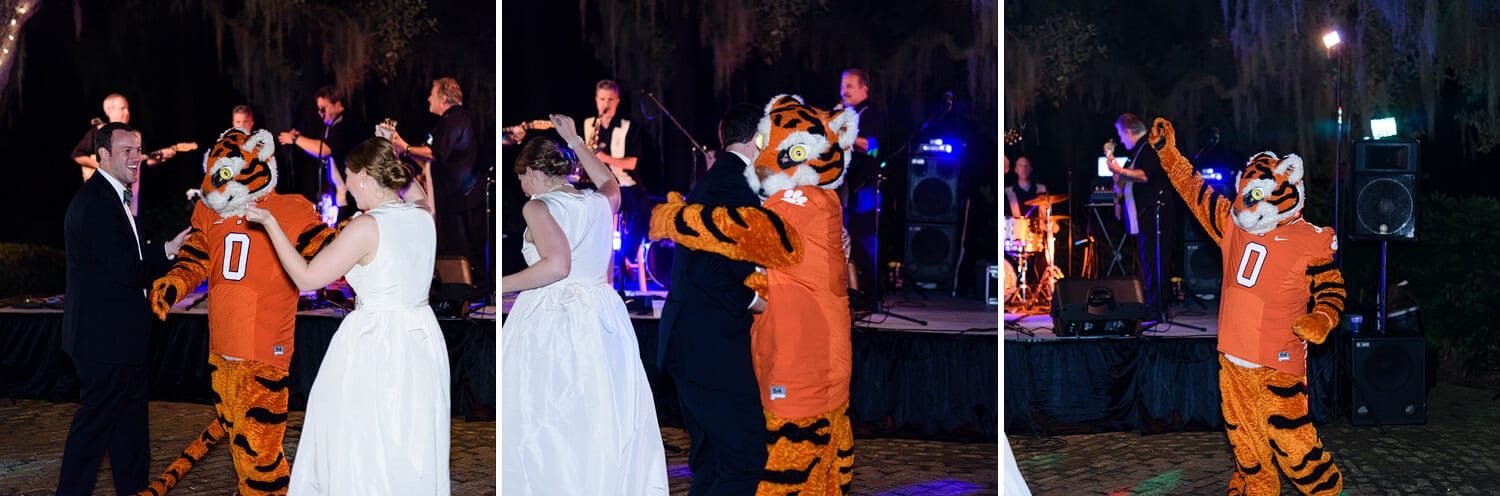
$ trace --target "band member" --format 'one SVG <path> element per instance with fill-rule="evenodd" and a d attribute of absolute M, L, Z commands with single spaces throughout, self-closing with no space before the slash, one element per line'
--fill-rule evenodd
<path fill-rule="evenodd" d="M 580 131 L 586 142 L 598 158 L 606 164 L 619 182 L 621 187 L 620 217 L 621 221 L 621 250 L 626 257 L 634 257 L 638 247 L 647 234 L 649 211 L 645 206 L 645 195 L 638 183 L 637 169 L 639 160 L 639 140 L 631 121 L 616 114 L 620 101 L 620 89 L 616 81 L 605 79 L 597 83 L 594 97 L 597 116 L 584 120 Z"/>
<path fill-rule="evenodd" d="M 340 207 L 349 206 L 343 179 L 344 160 L 350 148 L 357 143 L 356 130 L 363 129 L 346 118 L 346 102 L 344 93 L 331 85 L 320 88 L 314 95 L 319 121 L 311 127 L 312 133 L 304 133 L 296 128 L 278 134 L 278 143 L 285 145 L 294 145 L 303 152 L 293 162 L 289 182 L 293 193 L 300 194 L 316 205 L 320 205 L 321 198 L 331 184 L 334 191 L 334 203 Z"/>
<path fill-rule="evenodd" d="M 840 104 L 835 107 L 835 111 L 846 108 L 854 109 L 859 115 L 858 133 L 843 184 L 837 190 L 846 212 L 845 218 L 850 244 L 849 257 L 855 268 L 860 288 L 872 288 L 876 275 L 878 245 L 877 204 L 880 200 L 876 179 L 880 170 L 878 157 L 882 144 L 878 137 L 883 131 L 884 112 L 872 103 L 869 74 L 861 68 L 849 68 L 841 73 L 840 90 Z"/>
<path fill-rule="evenodd" d="M 1182 201 L 1170 192 L 1171 184 L 1163 170 L 1156 151 L 1146 144 L 1147 128 L 1143 121 L 1133 113 L 1124 113 L 1114 123 L 1118 137 L 1125 148 L 1123 156 L 1130 159 L 1123 168 L 1116 163 L 1113 142 L 1105 144 L 1106 164 L 1114 174 L 1118 183 L 1127 184 L 1123 212 L 1129 234 L 1136 235 L 1145 302 L 1154 314 L 1167 302 L 1163 295 L 1164 283 L 1158 278 L 1169 276 L 1176 236 L 1174 228 L 1179 225 L 1177 212 Z M 1158 207 L 1159 205 L 1160 231 L 1158 236 Z M 1162 267 L 1158 275 L 1158 259 Z M 1161 250 L 1158 258 L 1158 246 Z"/>
<path fill-rule="evenodd" d="M 439 254 L 464 256 L 469 260 L 473 281 L 490 281 L 484 252 L 485 243 L 484 186 L 479 180 L 477 136 L 471 115 L 463 105 L 463 92 L 457 81 L 449 76 L 434 81 L 428 98 L 429 112 L 440 117 L 424 143 L 410 144 L 398 132 L 391 137 L 397 151 L 428 163 L 424 174 L 432 179 L 433 197 L 437 223 L 437 249 Z"/>
<path fill-rule="evenodd" d="M 96 133 L 106 122 L 95 119 L 92 125 L 75 147 L 70 156 L 81 168 L 83 180 L 87 181 L 100 166 L 93 147 Z M 109 123 L 129 124 L 131 117 L 129 103 L 124 95 L 117 93 L 112 93 L 103 100 L 103 109 Z M 147 166 L 154 166 L 175 156 L 176 148 L 170 147 L 147 154 L 142 163 Z M 138 174 L 137 179 L 131 186 L 131 206 L 133 214 L 140 215 L 139 199 L 143 174 Z"/>
<path fill-rule="evenodd" d="M 255 120 L 253 111 L 249 105 L 238 105 L 232 109 L 232 127 L 241 129 L 246 131 L 253 132 L 255 128 Z"/>
<path fill-rule="evenodd" d="M 1025 205 L 1026 202 L 1034 199 L 1039 195 L 1048 193 L 1045 185 L 1032 181 L 1031 176 L 1033 169 L 1028 156 L 1023 155 L 1016 158 L 1015 169 L 1015 182 L 1004 189 L 1011 217 L 1027 217 L 1032 208 Z"/>

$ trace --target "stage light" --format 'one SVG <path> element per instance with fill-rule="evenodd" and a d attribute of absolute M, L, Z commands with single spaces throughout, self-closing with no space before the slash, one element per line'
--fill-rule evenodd
<path fill-rule="evenodd" d="M 1326 48 L 1330 50 L 1341 43 L 1341 37 L 1337 30 L 1328 32 L 1321 38 Z"/>
<path fill-rule="evenodd" d="M 621 232 L 617 229 L 613 231 L 612 251 L 620 251 L 622 244 Z"/>
<path fill-rule="evenodd" d="M 934 138 L 919 146 L 919 151 L 924 152 L 936 152 L 953 153 L 953 145 L 951 141 L 946 144 L 942 138 Z"/>
<path fill-rule="evenodd" d="M 1394 118 L 1388 117 L 1386 118 L 1372 119 L 1370 122 L 1371 132 L 1374 139 L 1381 139 L 1387 137 L 1393 136 L 1397 134 L 1397 125 Z"/>

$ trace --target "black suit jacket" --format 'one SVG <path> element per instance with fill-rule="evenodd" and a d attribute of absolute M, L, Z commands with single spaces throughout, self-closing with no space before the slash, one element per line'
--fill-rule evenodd
<path fill-rule="evenodd" d="M 168 265 L 162 247 L 141 242 L 141 255 L 137 257 L 137 242 L 119 196 L 101 174 L 95 173 L 78 191 L 70 203 L 65 217 L 66 283 L 64 306 L 62 347 L 73 359 L 127 365 L 145 365 L 153 318 L 145 293 L 154 277 L 164 272 Z"/>
<path fill-rule="evenodd" d="M 709 387 L 722 386 L 747 379 L 753 384 L 749 331 L 754 318 L 749 309 L 755 295 L 742 281 L 755 270 L 754 264 L 729 259 L 721 255 L 690 249 L 678 244 L 673 253 L 672 284 L 662 314 L 657 364 L 658 368 L 668 360 L 669 351 L 677 355 L 672 357 L 683 377 L 677 378 Z M 716 163 L 693 188 L 686 199 L 690 203 L 736 207 L 760 205 L 760 198 L 750 189 L 743 173 L 748 164 L 738 156 L 721 150 Z"/>

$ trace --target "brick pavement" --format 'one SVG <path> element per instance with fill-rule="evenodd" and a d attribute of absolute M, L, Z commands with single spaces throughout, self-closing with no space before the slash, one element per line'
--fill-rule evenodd
<path fill-rule="evenodd" d="M 891 438 L 855 439 L 855 472 L 851 493 L 857 495 L 898 496 L 923 496 L 998 495 L 997 483 L 998 445 L 941 442 Z M 685 430 L 673 428 L 662 428 L 664 441 L 673 446 L 684 448 L 684 453 L 668 456 L 671 495 L 676 496 L 688 495 L 692 475 L 687 467 L 687 449 L 691 443 Z"/>
<path fill-rule="evenodd" d="M 1346 479 L 1345 495 L 1500 495 L 1500 402 L 1492 401 L 1495 391 L 1442 383 L 1429 393 L 1428 424 L 1421 426 L 1390 426 L 1383 435 L 1376 427 L 1353 427 L 1343 418 L 1318 427 L 1319 432 Z M 1232 456 L 1223 432 L 1198 432 L 1141 436 L 1135 431 L 1047 438 L 1009 436 L 1019 467 L 1035 495 L 1201 495 L 1224 494 L 1233 466 Z M 1283 480 L 1283 494 L 1297 494 L 1290 484 Z"/>
<path fill-rule="evenodd" d="M 0 496 L 52 494 L 55 489 L 66 433 L 78 404 L 27 400 L 0 400 Z M 451 432 L 450 475 L 454 495 L 495 495 L 496 438 L 495 422 L 469 422 L 455 417 Z M 153 477 L 160 473 L 205 426 L 213 416 L 211 405 L 154 401 L 150 405 L 150 433 Z M 223 495 L 234 493 L 236 481 L 230 457 L 222 440 L 171 492 L 175 495 Z M 304 415 L 302 411 L 291 411 L 284 443 L 289 456 L 294 459 Z M 96 492 L 108 494 L 113 486 L 107 459 L 96 484 Z"/>
<path fill-rule="evenodd" d="M 853 493 L 864 495 L 900 496 L 997 494 L 997 445 L 935 442 L 903 439 L 858 439 L 856 443 L 856 469 Z M 51 494 L 55 487 L 66 432 L 77 404 L 0 398 L 0 496 Z M 495 422 L 467 422 L 456 418 L 452 425 L 451 479 L 454 495 L 496 494 Z M 202 430 L 213 411 L 208 405 L 156 401 L 150 403 L 153 476 L 179 454 L 181 448 Z M 174 495 L 218 495 L 233 493 L 235 481 L 232 464 L 223 446 L 218 446 L 172 491 Z M 667 457 L 673 495 L 686 495 L 691 479 L 686 452 Z M 289 456 L 294 457 L 304 412 L 292 411 L 289 418 L 286 446 Z M 685 430 L 663 427 L 664 441 L 686 449 L 689 443 Z M 103 493 L 113 486 L 106 462 L 96 487 Z"/>

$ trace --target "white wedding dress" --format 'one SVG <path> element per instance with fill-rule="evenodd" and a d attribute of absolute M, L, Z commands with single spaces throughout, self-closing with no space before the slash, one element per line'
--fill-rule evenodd
<path fill-rule="evenodd" d="M 435 255 L 435 227 L 431 214 L 410 204 L 385 204 L 368 212 L 378 223 L 379 243 L 375 256 L 366 266 L 356 265 L 345 277 L 356 292 L 356 309 L 345 317 L 331 341 L 309 395 L 305 419 L 291 474 L 290 495 L 449 495 L 451 482 L 449 477 L 450 421 L 449 367 L 445 340 L 427 301 Z"/>
<path fill-rule="evenodd" d="M 501 494 L 508 496 L 667 495 L 668 487 L 664 451 L 651 393 L 630 319 L 621 299 L 606 282 L 613 237 L 612 215 L 606 198 L 592 191 L 583 193 L 551 192 L 532 197 L 543 202 L 566 236 L 571 250 L 571 271 L 564 280 L 520 293 L 502 327 L 501 372 Z M 541 259 L 528 231 L 522 250 L 529 265 Z"/>

